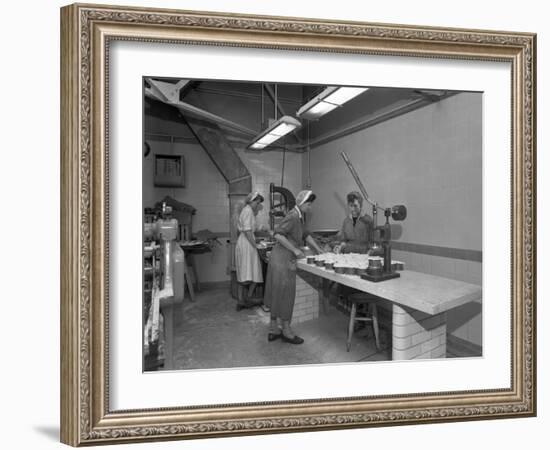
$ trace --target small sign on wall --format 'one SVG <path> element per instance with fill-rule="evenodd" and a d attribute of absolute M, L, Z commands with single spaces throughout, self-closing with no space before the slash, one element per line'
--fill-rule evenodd
<path fill-rule="evenodd" d="M 182 155 L 155 154 L 154 177 L 154 185 L 158 187 L 185 187 L 185 162 Z"/>

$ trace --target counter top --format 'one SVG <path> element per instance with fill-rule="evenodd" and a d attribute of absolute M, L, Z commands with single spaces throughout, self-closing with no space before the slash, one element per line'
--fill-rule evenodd
<path fill-rule="evenodd" d="M 481 286 L 441 277 L 408 270 L 400 271 L 401 277 L 380 282 L 373 282 L 363 279 L 358 276 L 338 274 L 334 272 L 308 263 L 303 259 L 297 261 L 297 268 L 341 284 L 369 293 L 410 308 L 432 315 L 443 312 L 481 298 L 482 294 Z"/>

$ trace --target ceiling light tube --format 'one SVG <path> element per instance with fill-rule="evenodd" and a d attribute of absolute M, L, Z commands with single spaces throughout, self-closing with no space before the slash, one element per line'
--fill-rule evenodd
<path fill-rule="evenodd" d="M 296 119 L 290 116 L 283 116 L 276 121 L 269 127 L 254 138 L 247 148 L 259 150 L 268 146 L 280 139 L 280 138 L 301 127 L 301 123 Z"/>
<path fill-rule="evenodd" d="M 370 88 L 356 87 L 346 87 L 329 86 L 325 90 L 301 107 L 297 112 L 297 116 L 304 119 L 315 120 L 328 113 L 346 102 L 368 90 Z"/>

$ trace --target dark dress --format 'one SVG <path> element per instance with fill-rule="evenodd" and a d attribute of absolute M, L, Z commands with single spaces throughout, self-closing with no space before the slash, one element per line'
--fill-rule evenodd
<path fill-rule="evenodd" d="M 294 306 L 296 289 L 296 256 L 290 251 L 284 247 L 281 243 L 277 242 L 274 247 L 270 255 L 265 287 L 264 304 L 270 307 L 271 311 L 271 316 L 278 317 L 284 320 L 291 321 Z M 285 236 L 293 245 L 299 248 L 303 245 L 303 241 L 310 234 L 305 229 L 305 225 L 296 208 L 294 208 L 285 216 L 279 225 L 275 226 L 274 233 Z"/>

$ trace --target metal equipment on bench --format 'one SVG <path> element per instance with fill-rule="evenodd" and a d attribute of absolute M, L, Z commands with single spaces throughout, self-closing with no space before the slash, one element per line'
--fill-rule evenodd
<path fill-rule="evenodd" d="M 368 194 L 349 158 L 345 152 L 340 152 L 365 200 L 372 205 L 373 209 L 374 235 L 374 242 L 368 253 L 371 255 L 378 255 L 383 257 L 383 266 L 380 268 L 373 258 L 372 268 L 369 260 L 369 266 L 366 273 L 360 276 L 369 281 L 377 282 L 399 277 L 401 276 L 396 270 L 392 270 L 391 245 L 391 227 L 389 221 L 390 216 L 394 221 L 403 221 L 407 215 L 407 208 L 403 205 L 396 205 L 392 207 L 382 207 L 375 201 L 369 198 Z M 383 211 L 386 219 L 383 225 L 378 226 L 377 222 L 378 210 Z"/>

